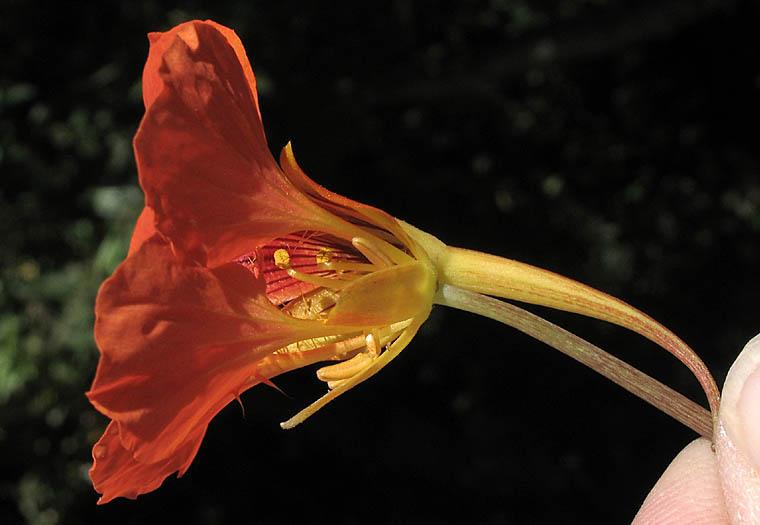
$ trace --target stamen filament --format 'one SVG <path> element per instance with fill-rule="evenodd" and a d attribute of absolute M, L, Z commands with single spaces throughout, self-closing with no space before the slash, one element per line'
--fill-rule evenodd
<path fill-rule="evenodd" d="M 368 272 L 373 272 L 380 268 L 374 264 L 343 262 L 325 262 L 316 264 L 320 269 L 327 270 L 333 270 L 339 272 L 345 271 Z"/>
<path fill-rule="evenodd" d="M 333 351 L 339 354 L 345 354 L 351 350 L 364 346 L 366 342 L 362 336 L 357 336 L 349 334 L 341 334 L 343 335 L 325 336 L 301 340 L 292 343 L 275 351 L 274 354 L 286 354 L 308 352 L 315 349 L 332 345 Z"/>
<path fill-rule="evenodd" d="M 283 308 L 283 311 L 296 318 L 305 319 L 317 319 L 322 317 L 326 310 L 334 306 L 337 301 L 337 295 L 335 291 L 323 288 L 302 295 L 300 299 L 292 301 Z"/>
<path fill-rule="evenodd" d="M 397 322 L 392 324 L 387 327 L 381 328 L 380 332 L 383 337 L 381 340 L 381 347 L 385 346 L 389 340 L 395 337 L 395 334 L 405 329 L 411 325 L 414 319 L 412 318 L 406 320 Z M 388 330 L 391 335 L 386 338 L 386 330 Z"/>
<path fill-rule="evenodd" d="M 361 352 L 348 360 L 321 368 L 317 372 L 317 377 L 321 380 L 327 382 L 346 379 L 356 374 L 373 361 L 373 357 L 368 352 Z"/>
<path fill-rule="evenodd" d="M 355 375 L 345 380 L 336 386 L 327 393 L 286 421 L 280 424 L 281 428 L 286 429 L 291 429 L 304 421 L 313 414 L 332 400 L 375 374 L 397 356 L 410 342 L 422 324 L 423 320 L 415 319 L 410 325 L 385 351 L 368 366 Z"/>
<path fill-rule="evenodd" d="M 363 238 L 356 237 L 352 239 L 352 245 L 359 251 L 374 265 L 380 268 L 385 268 L 393 265 L 394 261 L 374 243 Z"/>
<path fill-rule="evenodd" d="M 283 269 L 288 273 L 288 275 L 294 279 L 318 286 L 334 290 L 339 290 L 348 284 L 346 280 L 322 277 L 297 271 L 292 268 L 288 267 Z"/>
<path fill-rule="evenodd" d="M 397 264 L 403 264 L 413 261 L 414 259 L 391 244 L 378 238 L 369 239 L 361 237 L 354 237 L 351 244 L 364 255 L 371 262 L 381 268 L 383 268 Z"/>
<path fill-rule="evenodd" d="M 250 378 L 250 383 L 257 383 L 269 379 L 286 372 L 325 360 L 334 359 L 343 359 L 365 346 L 365 336 L 360 334 L 339 341 L 317 346 L 313 349 L 298 350 L 299 343 L 293 343 L 269 356 L 259 363 L 254 374 Z M 311 346 L 312 342 L 306 345 Z"/>

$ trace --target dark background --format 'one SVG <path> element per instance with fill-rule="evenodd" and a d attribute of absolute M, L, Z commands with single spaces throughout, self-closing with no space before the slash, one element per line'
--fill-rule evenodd
<path fill-rule="evenodd" d="M 244 42 L 258 78 L 264 123 L 274 152 L 291 139 L 300 164 L 317 181 L 335 191 L 385 209 L 452 244 L 503 255 L 558 271 L 625 299 L 673 329 L 699 352 L 720 383 L 744 343 L 760 331 L 756 300 L 760 282 L 760 154 L 757 132 L 760 104 L 759 3 L 735 0 L 392 1 L 372 2 L 199 2 L 47 3 L 0 1 L 0 271 L 0 523 L 229 523 L 240 518 L 249 523 L 450 523 L 626 523 L 673 456 L 695 436 L 692 432 L 564 356 L 504 326 L 460 312 L 437 308 L 419 335 L 392 366 L 326 408 L 298 429 L 284 432 L 277 425 L 317 397 L 324 388 L 309 369 L 291 373 L 277 382 L 290 397 L 260 386 L 243 395 L 246 412 L 231 404 L 213 421 L 196 460 L 182 480 L 169 478 L 160 489 L 133 501 L 120 499 L 99 508 L 87 476 L 91 446 L 107 423 L 83 398 L 98 360 L 91 334 L 95 290 L 125 255 L 127 240 L 142 202 L 130 142 L 141 117 L 140 76 L 148 45 L 145 34 L 193 18 L 211 18 L 235 29 Z M 704 403 L 704 396 L 687 369 L 649 342 L 614 326 L 567 314 L 532 308 Z"/>

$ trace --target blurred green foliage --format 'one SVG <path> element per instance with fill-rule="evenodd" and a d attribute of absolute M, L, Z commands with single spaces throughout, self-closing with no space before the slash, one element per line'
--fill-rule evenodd
<path fill-rule="evenodd" d="M 270 428 L 315 396 L 308 373 L 284 383 L 295 402 L 257 389 L 245 424 L 234 410 L 221 413 L 188 476 L 134 502 L 116 502 L 99 509 L 87 475 L 91 446 L 107 423 L 84 399 L 99 357 L 92 336 L 93 306 L 98 286 L 121 261 L 142 202 L 130 142 L 141 117 L 140 74 L 148 49 L 144 34 L 193 18 L 213 18 L 240 33 L 257 75 L 265 126 L 274 151 L 293 138 L 299 162 L 324 186 L 383 208 L 455 244 L 501 254 L 548 267 L 622 296 L 684 334 L 721 378 L 740 346 L 760 328 L 755 304 L 760 258 L 760 164 L 756 128 L 760 83 L 757 4 L 750 1 L 507 0 L 440 2 L 313 3 L 230 1 L 209 4 L 150 1 L 104 3 L 0 1 L 0 178 L 0 523 L 154 522 L 168 519 L 220 524 L 245 511 L 253 522 L 279 521 L 282 516 L 319 522 L 321 504 L 337 500 L 329 516 L 331 523 L 421 520 L 444 523 L 461 513 L 481 522 L 606 522 L 630 519 L 658 472 L 690 435 L 662 420 L 648 424 L 653 411 L 596 383 L 566 363 L 499 329 L 438 310 L 394 369 L 297 432 L 284 434 Z M 641 341 L 560 316 L 584 335 L 642 364 Z M 669 361 L 660 365 L 671 383 L 698 399 L 699 393 L 688 374 Z M 364 484 L 371 487 L 344 505 L 341 499 Z M 526 392 L 531 396 L 506 410 L 503 403 Z M 387 503 L 373 511 L 379 493 Z M 579 410 L 598 415 L 577 420 Z"/>
<path fill-rule="evenodd" d="M 0 443 L 2 451 L 0 491 L 0 522 L 53 523 L 72 521 L 70 509 L 88 489 L 89 448 L 104 426 L 84 397 L 98 358 L 92 335 L 94 298 L 99 285 L 123 259 L 131 230 L 143 200 L 136 182 L 130 142 L 139 118 L 139 58 L 130 64 L 120 63 L 117 51 L 108 63 L 91 53 L 92 43 L 85 37 L 99 21 L 76 21 L 75 12 L 63 5 L 57 7 L 4 1 L 1 37 L 6 52 L 0 75 L 0 232 L 4 248 L 0 254 Z"/>

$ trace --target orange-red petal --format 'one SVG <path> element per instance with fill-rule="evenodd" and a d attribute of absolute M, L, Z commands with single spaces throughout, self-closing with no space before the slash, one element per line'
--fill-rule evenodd
<path fill-rule="evenodd" d="M 145 463 L 136 461 L 130 452 L 121 443 L 117 421 L 111 421 L 100 440 L 93 446 L 93 464 L 89 473 L 95 490 L 102 495 L 97 504 L 105 504 L 117 497 L 123 497 L 131 499 L 156 489 L 160 486 L 164 479 L 173 473 L 178 471 L 178 477 L 183 475 L 195 457 L 205 433 L 207 427 L 200 427 L 170 456 L 163 460 L 153 463 Z"/>
<path fill-rule="evenodd" d="M 399 228 L 394 218 L 386 212 L 372 206 L 358 202 L 328 190 L 314 181 L 301 169 L 296 160 L 290 142 L 280 152 L 280 163 L 285 175 L 294 186 L 314 200 L 322 205 L 326 205 L 335 213 L 348 215 L 365 221 L 369 220 L 373 224 L 393 231 Z"/>
<path fill-rule="evenodd" d="M 226 40 L 229 45 L 234 51 L 241 65 L 253 98 L 257 114 L 259 114 L 258 101 L 255 78 L 242 43 L 234 30 L 210 20 L 202 21 L 190 21 L 177 25 L 165 33 L 153 32 L 148 34 L 150 45 L 149 55 L 144 68 L 142 80 L 142 88 L 144 103 L 146 110 L 160 93 L 163 87 L 163 81 L 159 73 L 164 53 L 172 42 L 174 36 L 179 35 L 190 41 L 195 40 L 194 34 L 196 24 L 201 24 L 216 29 Z"/>
<path fill-rule="evenodd" d="M 213 23 L 195 21 L 151 38 L 151 54 L 145 70 L 147 111 L 134 141 L 138 169 L 147 204 L 155 210 L 157 227 L 175 246 L 203 264 L 215 266 L 249 253 L 256 246 L 294 231 L 317 230 L 350 235 L 351 227 L 315 205 L 285 178 L 267 147 L 258 108 L 253 74 L 240 42 L 232 31 Z"/>
<path fill-rule="evenodd" d="M 410 238 L 394 217 L 382 210 L 372 206 L 358 202 L 328 190 L 314 181 L 300 168 L 294 156 L 291 144 L 289 142 L 280 152 L 280 163 L 285 175 L 290 182 L 319 206 L 351 222 L 362 226 L 371 231 L 375 229 L 385 230 L 414 252 L 415 257 L 422 257 L 423 253 L 417 246 L 415 241 Z"/>
<path fill-rule="evenodd" d="M 131 238 L 128 252 L 128 256 L 137 251 L 145 241 L 152 237 L 156 233 L 155 224 L 155 214 L 151 208 L 145 205 L 137 221 Z"/>
<path fill-rule="evenodd" d="M 295 319 L 279 311 L 265 296 L 263 282 L 240 264 L 230 263 L 211 270 L 198 265 L 189 265 L 174 255 L 169 244 L 157 235 L 142 244 L 101 287 L 96 304 L 95 336 L 101 355 L 93 385 L 87 395 L 97 409 L 120 423 L 121 442 L 138 462 L 155 463 L 169 458 L 213 418 L 215 414 L 244 389 L 250 386 L 257 362 L 277 349 L 299 340 L 344 332 L 346 327 L 332 328 L 313 321 Z"/>

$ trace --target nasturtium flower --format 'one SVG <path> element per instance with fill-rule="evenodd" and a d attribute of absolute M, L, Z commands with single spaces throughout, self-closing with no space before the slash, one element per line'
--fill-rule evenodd
<path fill-rule="evenodd" d="M 156 488 L 168 474 L 185 472 L 197 451 L 210 419 L 243 391 L 285 371 L 322 361 L 342 361 L 318 370 L 330 391 L 290 423 L 295 424 L 325 403 L 376 372 L 406 346 L 430 312 L 436 287 L 435 271 L 426 253 L 393 216 L 332 193 L 312 182 L 297 165 L 290 144 L 283 149 L 279 166 L 268 150 L 261 122 L 254 77 L 242 46 L 234 32 L 213 22 L 189 22 L 162 34 L 150 34 L 151 47 L 143 78 L 146 113 L 134 141 L 141 185 L 147 202 L 135 229 L 127 258 L 101 288 L 96 304 L 95 338 L 102 356 L 88 397 L 96 408 L 113 420 L 94 450 L 93 482 L 104 503 L 117 496 L 133 497 Z"/>
<path fill-rule="evenodd" d="M 436 302 L 452 305 L 451 286 L 576 312 L 617 323 L 647 336 L 686 360 L 692 359 L 671 332 L 623 302 L 569 279 L 518 262 L 451 247 L 376 208 L 339 196 L 314 183 L 297 165 L 290 143 L 283 148 L 278 164 L 269 151 L 261 121 L 254 75 L 241 42 L 232 30 L 210 21 L 191 21 L 163 33 L 150 33 L 150 50 L 142 80 L 146 112 L 133 142 L 140 180 L 147 201 L 133 233 L 127 257 L 100 289 L 96 303 L 95 340 L 102 355 L 88 397 L 95 408 L 112 420 L 94 448 L 91 478 L 103 504 L 118 496 L 133 498 L 157 488 L 170 473 L 183 474 L 194 459 L 212 417 L 247 389 L 287 371 L 320 362 L 335 361 L 319 369 L 316 375 L 327 384 L 327 394 L 281 425 L 291 428 L 339 395 L 376 373 L 408 345 Z M 694 371 L 703 366 L 698 359 L 687 363 Z"/>

